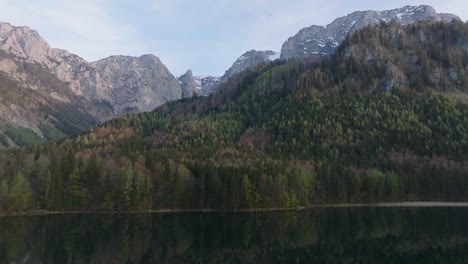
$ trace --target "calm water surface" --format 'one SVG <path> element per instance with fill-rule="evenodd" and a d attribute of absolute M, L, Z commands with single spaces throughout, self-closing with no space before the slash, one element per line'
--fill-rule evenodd
<path fill-rule="evenodd" d="M 216 213 L 208 214 L 191 213 L 136 215 L 79 215 L 0 218 L 0 263 L 468 263 L 468 208 L 329 208 L 294 212 L 227 214 Z"/>

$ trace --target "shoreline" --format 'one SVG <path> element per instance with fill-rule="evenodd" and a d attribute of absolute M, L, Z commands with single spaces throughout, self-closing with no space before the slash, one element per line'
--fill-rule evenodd
<path fill-rule="evenodd" d="M 266 212 L 295 211 L 301 211 L 310 209 L 329 208 L 363 208 L 367 207 L 388 208 L 419 208 L 442 207 L 450 207 L 454 208 L 459 207 L 468 207 L 468 202 L 429 202 L 421 201 L 419 202 L 399 202 L 377 203 L 367 203 L 345 204 L 320 204 L 308 206 L 301 206 L 290 208 L 259 208 L 249 209 L 227 210 L 205 209 L 166 209 L 142 211 L 59 211 L 37 210 L 32 210 L 18 213 L 0 214 L 0 218 L 5 217 L 30 216 L 62 215 L 85 214 L 96 214 L 100 215 L 113 214 L 165 214 L 188 213 L 243 213 Z"/>

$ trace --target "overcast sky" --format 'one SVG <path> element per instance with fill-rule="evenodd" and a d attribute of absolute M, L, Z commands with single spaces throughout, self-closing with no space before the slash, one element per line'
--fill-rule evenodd
<path fill-rule="evenodd" d="M 222 75 L 242 53 L 250 49 L 280 51 L 283 42 L 302 28 L 315 24 L 326 25 L 335 18 L 359 10 L 385 10 L 410 5 L 428 4 L 434 6 L 438 12 L 449 12 L 458 15 L 465 21 L 468 17 L 468 0 L 388 1 L 362 0 L 215 0 L 45 0 L 38 1 L 28 0 L 0 0 L 0 21 L 11 23 L 18 26 L 25 25 L 37 30 L 53 47 L 66 49 L 92 61 L 116 54 L 137 56 L 150 53 L 157 55 L 174 75 L 180 75 L 190 68 L 197 74 Z"/>

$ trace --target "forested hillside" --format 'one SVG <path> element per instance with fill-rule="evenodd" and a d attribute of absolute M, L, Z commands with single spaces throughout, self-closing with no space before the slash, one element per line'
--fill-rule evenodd
<path fill-rule="evenodd" d="M 278 61 L 251 68 L 233 77 L 216 92 L 208 97 L 196 97 L 167 104 L 149 113 L 130 115 L 109 122 L 80 135 L 54 144 L 0 152 L 0 211 L 11 212 L 32 209 L 61 210 L 104 210 L 199 209 L 208 208 L 228 210 L 251 208 L 306 206 L 321 203 L 345 203 L 422 200 L 442 200 L 451 201 L 468 200 L 468 107 L 466 103 L 468 84 L 468 24 L 455 21 L 450 23 L 423 22 L 406 26 L 393 23 L 367 27 L 348 36 L 333 56 L 316 59 Z"/>

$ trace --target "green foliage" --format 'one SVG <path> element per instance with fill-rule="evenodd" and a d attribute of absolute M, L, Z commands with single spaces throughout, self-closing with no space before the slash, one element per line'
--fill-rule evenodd
<path fill-rule="evenodd" d="M 39 125 L 39 127 L 44 135 L 48 141 L 57 141 L 66 137 L 66 134 L 65 134 L 60 130 L 57 128 L 53 126 L 47 125 Z"/>
<path fill-rule="evenodd" d="M 32 192 L 28 180 L 20 173 L 16 173 L 12 181 L 11 186 L 8 192 L 9 200 L 9 205 L 6 205 L 13 211 L 23 211 L 30 208 Z M 5 188 L 4 186 L 1 188 Z"/>
<path fill-rule="evenodd" d="M 69 179 L 67 195 L 69 202 L 68 208 L 82 208 L 83 204 L 83 200 L 85 195 L 84 191 L 83 180 L 81 173 L 77 170 L 76 170 L 70 175 Z"/>
<path fill-rule="evenodd" d="M 0 184 L 0 212 L 2 212 L 6 211 L 8 204 L 10 203 L 9 198 L 10 193 L 9 192 L 9 188 L 7 182 L 4 180 L 2 180 Z"/>
<path fill-rule="evenodd" d="M 255 202 L 255 193 L 254 191 L 251 183 L 248 176 L 246 175 L 244 175 L 243 180 L 243 185 L 242 183 L 243 188 L 244 198 L 244 203 L 246 208 L 254 208 Z"/>
<path fill-rule="evenodd" d="M 37 134 L 35 132 L 28 128 L 16 127 L 12 126 L 8 126 L 6 130 L 5 129 L 5 134 L 14 141 L 16 145 L 21 146 L 31 146 L 37 144 L 44 143 L 43 139 L 39 138 Z"/>

